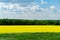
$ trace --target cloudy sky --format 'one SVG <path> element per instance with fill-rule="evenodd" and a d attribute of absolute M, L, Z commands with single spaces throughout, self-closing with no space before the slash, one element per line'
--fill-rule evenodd
<path fill-rule="evenodd" d="M 60 20 L 60 0 L 0 0 L 0 19 L 7 19 L 5 18 L 12 19 L 27 19 L 40 20 Z"/>

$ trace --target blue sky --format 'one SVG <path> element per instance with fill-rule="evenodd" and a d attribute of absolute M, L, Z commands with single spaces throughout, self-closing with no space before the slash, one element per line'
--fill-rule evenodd
<path fill-rule="evenodd" d="M 30 19 L 35 20 L 60 20 L 60 0 L 0 0 L 0 18 L 3 19 L 7 19 L 5 18 L 12 19 L 27 19 L 32 20 Z"/>

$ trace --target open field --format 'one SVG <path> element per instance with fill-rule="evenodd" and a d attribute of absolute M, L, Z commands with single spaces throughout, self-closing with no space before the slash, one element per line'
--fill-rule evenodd
<path fill-rule="evenodd" d="M 60 25 L 60 20 L 26 20 L 14 19 L 0 19 L 0 25 Z"/>
<path fill-rule="evenodd" d="M 9 33 L 5 34 L 0 34 L 0 40 L 60 40 L 60 33 L 15 33 L 7 34 Z"/>

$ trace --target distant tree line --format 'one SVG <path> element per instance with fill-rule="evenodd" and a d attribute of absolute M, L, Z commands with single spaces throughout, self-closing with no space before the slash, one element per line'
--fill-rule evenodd
<path fill-rule="evenodd" d="M 26 20 L 14 19 L 0 19 L 0 25 L 60 25 L 60 20 Z"/>

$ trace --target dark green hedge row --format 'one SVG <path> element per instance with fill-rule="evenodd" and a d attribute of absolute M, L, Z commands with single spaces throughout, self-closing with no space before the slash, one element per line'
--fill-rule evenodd
<path fill-rule="evenodd" d="M 0 25 L 60 25 L 60 20 L 25 20 L 13 19 L 0 19 Z"/>

